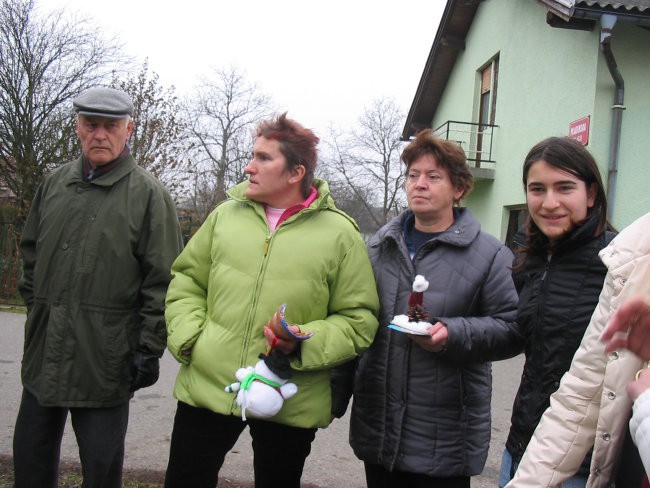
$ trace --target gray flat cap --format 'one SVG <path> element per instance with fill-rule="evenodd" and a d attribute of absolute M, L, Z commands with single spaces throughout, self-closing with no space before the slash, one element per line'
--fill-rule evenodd
<path fill-rule="evenodd" d="M 79 114 L 87 116 L 95 116 L 118 119 L 133 115 L 134 109 L 133 103 L 129 95 L 122 91 L 111 88 L 103 87 L 95 87 L 87 90 L 77 97 L 73 102 L 74 109 Z"/>

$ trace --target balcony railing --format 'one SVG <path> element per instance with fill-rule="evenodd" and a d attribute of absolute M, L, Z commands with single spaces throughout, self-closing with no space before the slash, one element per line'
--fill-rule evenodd
<path fill-rule="evenodd" d="M 465 152 L 469 166 L 476 169 L 483 169 L 489 171 L 481 171 L 479 176 L 489 178 L 493 178 L 493 173 L 495 168 L 496 162 L 492 157 L 493 140 L 494 130 L 498 126 L 490 124 L 481 124 L 468 122 L 454 121 L 447 121 L 432 132 L 441 139 L 457 141 Z"/>

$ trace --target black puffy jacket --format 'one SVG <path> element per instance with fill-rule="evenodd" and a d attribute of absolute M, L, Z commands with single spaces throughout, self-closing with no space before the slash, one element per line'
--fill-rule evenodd
<path fill-rule="evenodd" d="M 506 445 L 515 462 L 519 461 L 525 450 L 542 415 L 549 405 L 550 395 L 557 390 L 561 378 L 568 369 L 596 306 L 607 270 L 597 254 L 615 235 L 608 231 L 594 238 L 597 222 L 596 218 L 591 218 L 571 232 L 567 238 L 560 243 L 552 255 L 528 255 L 523 269 L 515 272 L 515 281 L 519 290 L 518 323 L 526 336 L 525 347 L 526 358 L 520 385 L 514 402 L 510 430 Z"/>

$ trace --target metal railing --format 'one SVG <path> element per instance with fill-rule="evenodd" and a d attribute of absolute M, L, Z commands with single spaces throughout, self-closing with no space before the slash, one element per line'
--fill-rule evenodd
<path fill-rule="evenodd" d="M 441 139 L 457 141 L 465 152 L 470 167 L 479 168 L 486 168 L 493 169 L 496 162 L 492 158 L 492 154 L 494 129 L 498 127 L 497 125 L 455 121 L 450 120 L 441 125 L 432 132 Z"/>

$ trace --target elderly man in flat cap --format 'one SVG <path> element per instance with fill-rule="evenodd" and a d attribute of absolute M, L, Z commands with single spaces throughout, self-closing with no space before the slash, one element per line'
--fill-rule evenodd
<path fill-rule="evenodd" d="M 80 95 L 73 104 L 77 114 L 77 132 L 83 153 L 80 158 L 60 167 L 45 178 L 34 198 L 25 226 L 20 246 L 23 257 L 23 276 L 18 286 L 28 309 L 22 367 L 23 394 L 14 435 L 15 488 L 56 487 L 61 440 L 68 412 L 78 443 L 85 488 L 120 488 L 130 399 L 136 390 L 153 384 L 158 378 L 158 362 L 166 343 L 164 303 L 172 263 L 182 248 L 181 235 L 173 201 L 160 182 L 137 164 L 126 145 L 133 129 L 133 103 L 126 93 L 108 88 L 92 88 Z"/>

